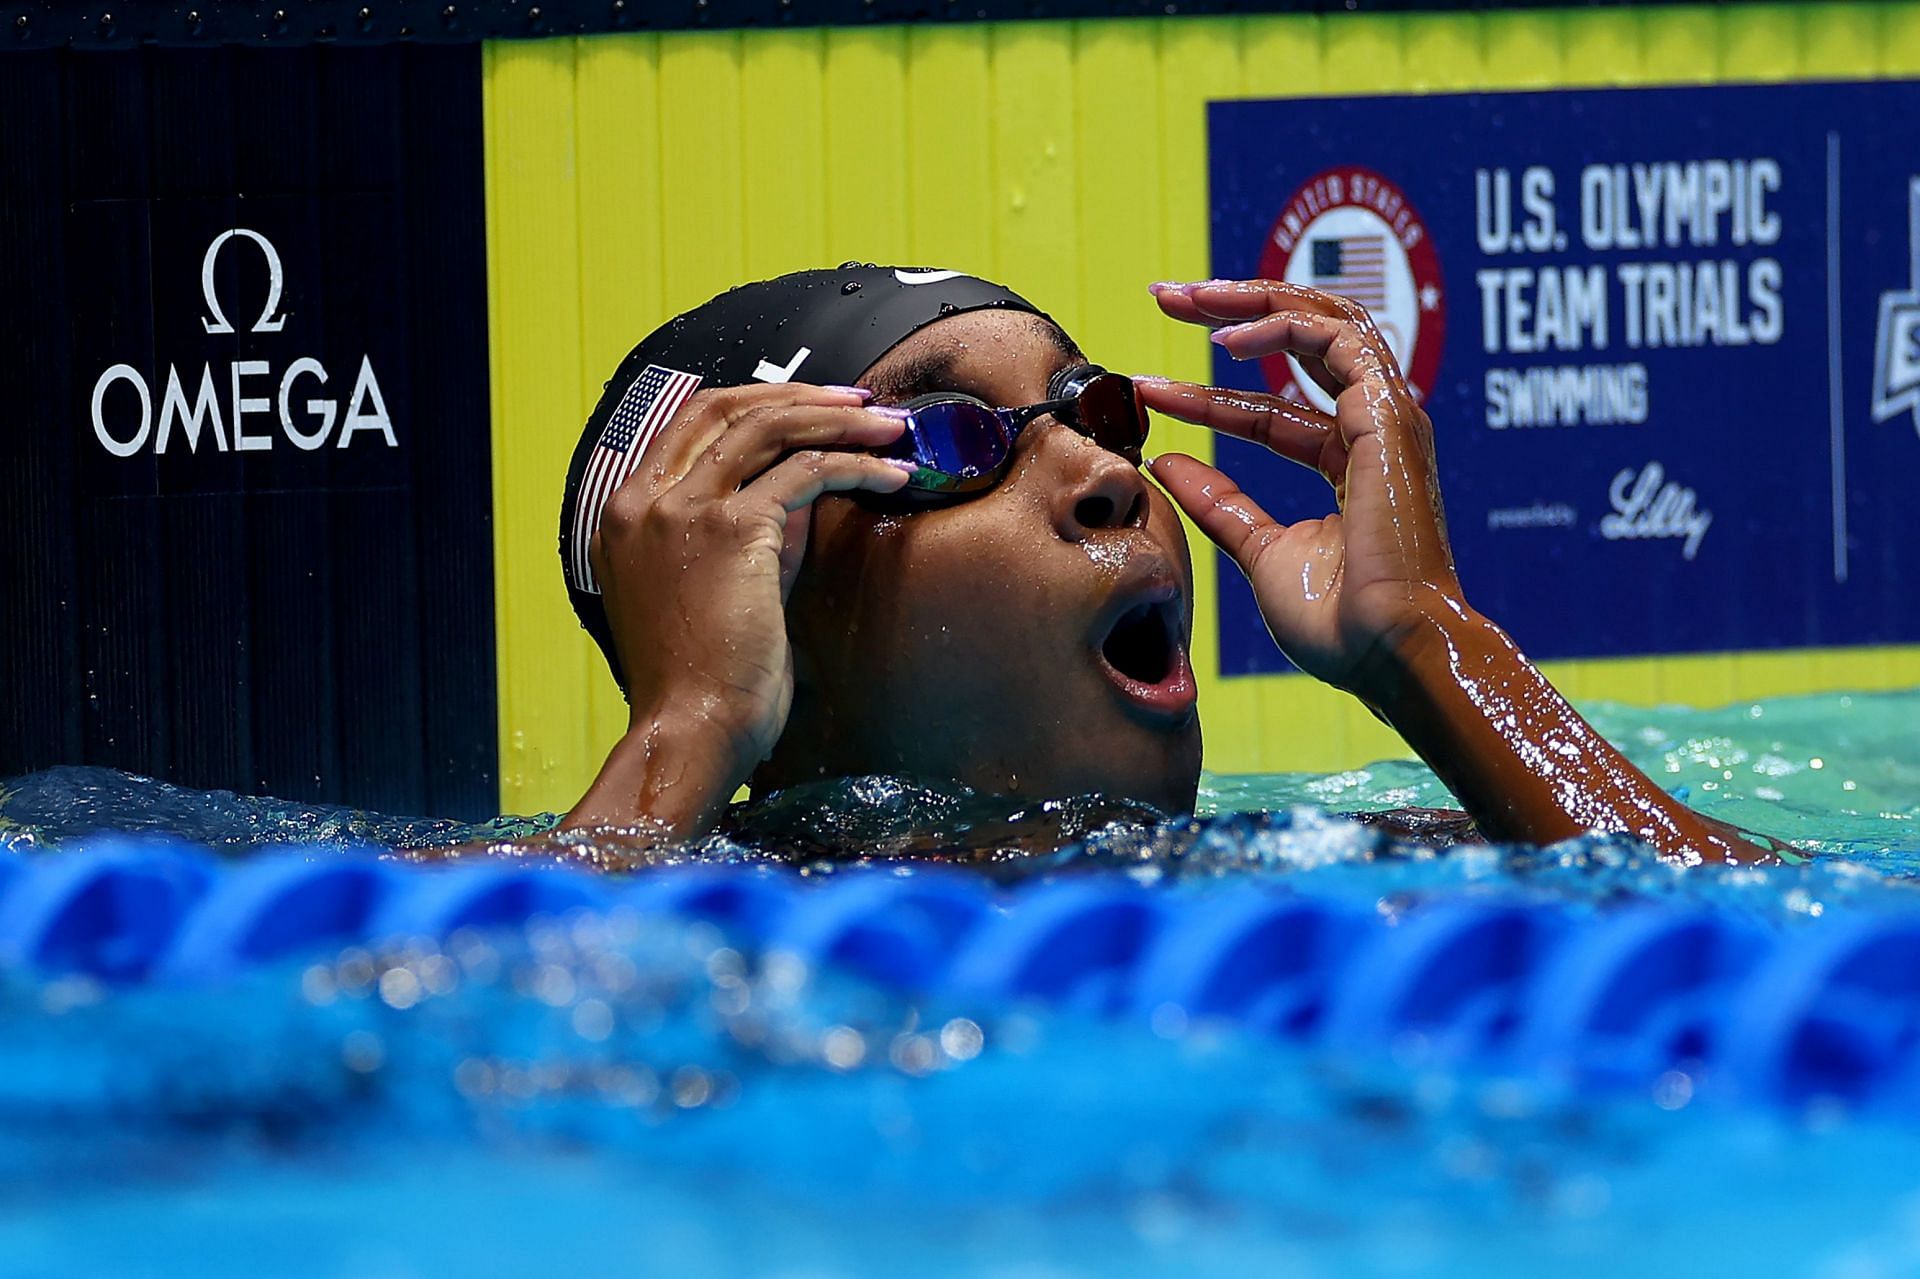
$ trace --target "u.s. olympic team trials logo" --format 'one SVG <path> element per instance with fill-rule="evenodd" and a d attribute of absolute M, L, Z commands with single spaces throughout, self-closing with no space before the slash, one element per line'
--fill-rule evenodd
<path fill-rule="evenodd" d="M 1259 266 L 1261 277 L 1309 285 L 1353 299 L 1366 307 L 1407 376 L 1416 398 L 1424 402 L 1435 381 L 1444 337 L 1444 295 L 1438 259 L 1424 223 L 1403 192 L 1383 176 L 1361 166 L 1342 166 L 1322 172 L 1306 182 L 1283 207 L 1265 242 Z M 1301 371 L 1292 356 L 1279 355 L 1261 362 L 1267 383 L 1283 395 L 1331 409 L 1331 400 Z"/>

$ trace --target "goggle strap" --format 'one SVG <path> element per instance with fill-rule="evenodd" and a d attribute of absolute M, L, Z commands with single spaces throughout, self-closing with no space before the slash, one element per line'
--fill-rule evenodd
<path fill-rule="evenodd" d="M 1013 410 L 1001 410 L 1002 415 L 1008 420 L 1011 428 L 1016 432 L 1023 429 L 1038 417 L 1051 413 L 1058 414 L 1063 410 L 1072 408 L 1077 402 L 1077 397 L 1067 397 L 1047 401 Z"/>

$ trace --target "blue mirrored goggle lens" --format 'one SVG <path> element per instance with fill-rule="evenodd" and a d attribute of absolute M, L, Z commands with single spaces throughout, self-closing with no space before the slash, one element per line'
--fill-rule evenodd
<path fill-rule="evenodd" d="M 993 478 L 1012 453 L 1008 428 L 998 414 L 983 406 L 965 401 L 942 401 L 915 407 L 904 435 L 884 451 L 884 455 L 916 461 L 923 467 L 959 482 L 948 487 L 964 490 L 975 486 L 968 482 Z"/>

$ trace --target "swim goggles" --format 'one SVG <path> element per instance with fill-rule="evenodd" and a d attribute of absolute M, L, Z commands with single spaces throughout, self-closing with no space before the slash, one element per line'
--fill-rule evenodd
<path fill-rule="evenodd" d="M 906 487 L 922 500 L 977 494 L 997 484 L 1009 467 L 1018 435 L 1033 421 L 1046 414 L 1137 466 L 1148 431 L 1148 412 L 1138 400 L 1130 378 L 1087 363 L 1060 370 L 1049 381 L 1047 400 L 1019 408 L 996 408 L 960 392 L 935 392 L 913 398 L 899 406 L 910 414 L 902 437 L 878 453 L 918 464 Z"/>

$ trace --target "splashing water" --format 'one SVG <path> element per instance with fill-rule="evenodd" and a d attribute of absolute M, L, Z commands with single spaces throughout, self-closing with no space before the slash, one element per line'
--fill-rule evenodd
<path fill-rule="evenodd" d="M 1408 1274 L 1613 1276 L 1626 1255 L 1649 1272 L 1893 1275 L 1920 1269 L 1920 1130 L 1825 1102 L 1787 1114 L 1698 1101 L 1688 1075 L 1672 1071 L 1641 1096 L 1566 1097 L 1522 1080 L 1432 1068 L 1413 1055 L 1343 1057 L 1159 1016 L 1144 1028 L 1015 1006 L 955 1005 L 893 993 L 750 948 L 708 927 L 614 916 L 348 950 L 318 964 L 259 970 L 221 988 L 108 988 L 77 978 L 0 977 L 0 1254 L 9 1272 L 138 1275 L 411 1275 L 539 1270 L 695 1274 Z M 787 854 L 828 875 L 850 849 L 899 858 L 964 848 L 996 875 L 1124 875 L 1172 895 L 1202 895 L 1223 879 L 1269 879 L 1398 911 L 1412 904 L 1518 892 L 1604 912 L 1624 902 L 1680 902 L 1808 936 L 1862 912 L 1910 912 L 1920 793 L 1919 693 L 1781 700 L 1714 711 L 1597 709 L 1592 718 L 1644 768 L 1706 811 L 1821 853 L 1810 866 L 1764 871 L 1672 870 L 1626 841 L 1580 839 L 1548 849 L 1428 846 L 1338 814 L 1450 802 L 1426 769 L 1397 761 L 1329 776 L 1208 777 L 1196 819 L 1093 800 L 1021 804 L 872 778 L 772 797 L 674 856 L 749 862 Z M 373 844 L 404 851 L 541 833 L 550 815 L 466 826 L 185 790 L 101 770 L 64 768 L 0 787 L 0 842 L 25 856 L 84 841 L 92 829 L 174 832 L 235 857 L 272 844 Z"/>

